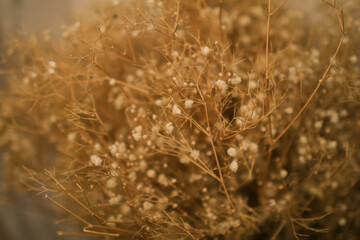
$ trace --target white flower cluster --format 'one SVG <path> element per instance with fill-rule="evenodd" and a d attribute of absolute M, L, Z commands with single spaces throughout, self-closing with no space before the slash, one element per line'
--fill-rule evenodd
<path fill-rule="evenodd" d="M 226 94 L 228 90 L 228 86 L 225 81 L 221 80 L 217 80 L 216 82 L 216 86 L 220 89 L 222 94 L 224 95 Z"/>
<path fill-rule="evenodd" d="M 170 122 L 165 125 L 165 129 L 167 134 L 171 134 L 174 130 L 174 127 L 172 122 Z"/>
<path fill-rule="evenodd" d="M 102 158 L 96 155 L 91 155 L 90 157 L 90 161 L 96 166 L 100 166 L 102 162 Z"/>
<path fill-rule="evenodd" d="M 238 170 L 238 166 L 239 168 L 237 160 L 235 158 L 231 163 L 229 167 L 232 172 L 236 173 Z"/>
<path fill-rule="evenodd" d="M 238 151 L 235 149 L 237 148 L 231 147 L 227 149 L 227 154 L 232 157 L 237 157 L 238 155 Z"/>
<path fill-rule="evenodd" d="M 193 159 L 198 159 L 200 156 L 200 152 L 198 150 L 194 149 L 193 149 L 191 153 L 192 154 L 190 154 Z"/>
<path fill-rule="evenodd" d="M 56 62 L 52 61 L 51 60 L 48 64 L 49 66 L 48 71 L 50 75 L 55 74 L 56 70 L 55 72 L 56 65 L 57 66 Z"/>
<path fill-rule="evenodd" d="M 139 141 L 141 139 L 142 135 L 142 131 L 143 127 L 140 125 L 136 127 L 133 132 L 132 135 L 135 141 Z"/>
<path fill-rule="evenodd" d="M 180 108 L 175 104 L 173 106 L 172 113 L 175 115 L 180 115 L 182 112 Z"/>
<path fill-rule="evenodd" d="M 190 99 L 186 99 L 185 102 L 185 108 L 188 109 L 192 107 L 194 103 L 194 101 Z"/>
<path fill-rule="evenodd" d="M 207 46 L 204 46 L 201 50 L 202 55 L 206 56 L 210 55 L 208 54 L 213 50 Z"/>

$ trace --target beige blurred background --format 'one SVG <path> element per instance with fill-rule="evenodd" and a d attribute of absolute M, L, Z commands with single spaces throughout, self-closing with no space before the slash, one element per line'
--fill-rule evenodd
<path fill-rule="evenodd" d="M 85 11 L 97 0 L 0 0 L 0 28 L 3 34 L 19 30 L 24 30 L 27 32 L 40 32 L 45 29 L 51 29 L 60 33 L 61 28 L 61 24 L 71 21 L 71 17 L 76 13 Z"/>

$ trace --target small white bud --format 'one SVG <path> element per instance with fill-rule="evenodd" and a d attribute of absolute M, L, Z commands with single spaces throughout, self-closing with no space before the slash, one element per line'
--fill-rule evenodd
<path fill-rule="evenodd" d="M 49 67 L 52 68 L 56 68 L 57 65 L 55 61 L 49 61 Z"/>
<path fill-rule="evenodd" d="M 152 203 L 146 202 L 145 202 L 143 206 L 144 210 L 147 211 L 152 209 L 153 205 Z"/>
<path fill-rule="evenodd" d="M 189 158 L 185 157 L 181 157 L 180 159 L 180 163 L 185 164 L 189 164 L 190 162 Z"/>
<path fill-rule="evenodd" d="M 109 85 L 112 86 L 114 86 L 116 83 L 116 79 L 112 78 L 109 80 Z"/>
<path fill-rule="evenodd" d="M 242 78 L 239 76 L 237 76 L 231 79 L 231 84 L 236 85 L 240 84 L 242 82 Z"/>
<path fill-rule="evenodd" d="M 288 173 L 285 169 L 281 169 L 280 172 L 280 177 L 282 178 L 286 178 L 288 174 Z"/>
<path fill-rule="evenodd" d="M 161 99 L 156 99 L 155 101 L 155 105 L 160 106 L 164 105 L 163 104 L 163 100 Z"/>
<path fill-rule="evenodd" d="M 329 113 L 330 118 L 330 122 L 333 124 L 338 124 L 339 122 L 339 115 L 336 111 L 332 110 L 330 110 Z"/>
<path fill-rule="evenodd" d="M 171 134 L 174 130 L 174 127 L 172 122 L 170 122 L 165 125 L 165 129 L 167 134 Z"/>
<path fill-rule="evenodd" d="M 327 148 L 330 150 L 335 150 L 337 147 L 337 142 L 335 141 L 329 141 L 327 144 Z"/>
<path fill-rule="evenodd" d="M 149 169 L 146 173 L 146 175 L 150 178 L 155 178 L 156 176 L 156 171 L 153 169 Z"/>
<path fill-rule="evenodd" d="M 132 135 L 135 141 L 139 141 L 141 139 L 142 133 L 142 129 L 143 129 L 141 125 L 140 125 L 136 127 L 133 132 Z"/>
<path fill-rule="evenodd" d="M 122 198 L 120 195 L 116 195 L 118 196 L 112 197 L 109 199 L 109 204 L 116 204 L 120 202 Z"/>
<path fill-rule="evenodd" d="M 110 146 L 109 145 L 109 149 L 113 157 L 114 156 L 115 157 L 118 151 L 117 146 L 118 145 L 114 144 Z"/>
<path fill-rule="evenodd" d="M 300 143 L 303 144 L 307 144 L 308 140 L 307 140 L 306 136 L 301 136 L 299 140 Z"/>
<path fill-rule="evenodd" d="M 71 132 L 67 135 L 67 139 L 72 142 L 74 142 L 76 140 L 76 136 L 77 136 L 76 132 Z"/>
<path fill-rule="evenodd" d="M 318 129 L 321 129 L 323 124 L 323 121 L 318 121 L 314 123 L 314 127 Z"/>
<path fill-rule="evenodd" d="M 254 153 L 258 152 L 258 144 L 254 142 L 251 142 L 249 146 L 249 150 Z"/>
<path fill-rule="evenodd" d="M 217 80 L 216 82 L 216 86 L 221 90 L 221 93 L 225 95 L 227 93 L 228 87 L 228 86 L 225 81 L 221 80 Z"/>
<path fill-rule="evenodd" d="M 291 107 L 289 107 L 285 109 L 284 112 L 288 114 L 292 114 L 293 112 L 293 108 Z"/>
<path fill-rule="evenodd" d="M 118 95 L 115 99 L 114 102 L 114 106 L 116 110 L 121 110 L 123 108 L 124 104 L 125 100 L 124 102 L 124 97 L 122 95 Z"/>
<path fill-rule="evenodd" d="M 117 169 L 118 167 L 118 163 L 117 162 L 113 162 L 111 165 L 111 166 L 113 169 Z"/>
<path fill-rule="evenodd" d="M 185 108 L 188 109 L 192 107 L 194 102 L 194 101 L 190 99 L 186 99 L 185 102 Z"/>
<path fill-rule="evenodd" d="M 231 147 L 227 149 L 227 154 L 232 157 L 236 157 L 238 155 L 238 151 L 235 149 L 237 148 Z"/>
<path fill-rule="evenodd" d="M 233 160 L 230 165 L 229 167 L 232 172 L 236 173 L 238 170 L 238 164 L 237 160 Z"/>
<path fill-rule="evenodd" d="M 190 154 L 193 159 L 198 159 L 200 156 L 200 152 L 198 150 L 194 149 L 193 149 L 191 153 L 192 154 Z"/>
<path fill-rule="evenodd" d="M 94 148 L 96 151 L 101 151 L 102 148 L 100 144 L 99 143 L 95 143 Z"/>
<path fill-rule="evenodd" d="M 349 57 L 349 61 L 354 64 L 357 63 L 358 60 L 356 56 L 354 55 L 353 55 Z"/>
<path fill-rule="evenodd" d="M 99 156 L 95 155 L 91 155 L 90 160 L 95 166 L 100 166 L 102 162 L 102 160 Z"/>
<path fill-rule="evenodd" d="M 48 71 L 50 75 L 56 74 L 55 73 L 56 71 L 52 68 L 49 68 Z"/>
<path fill-rule="evenodd" d="M 208 46 L 204 46 L 201 51 L 202 55 L 207 56 L 208 56 L 211 51 L 212 51 Z"/>
<path fill-rule="evenodd" d="M 154 125 L 152 128 L 152 132 L 154 133 L 158 133 L 160 129 L 159 125 Z"/>
<path fill-rule="evenodd" d="M 340 218 L 338 222 L 339 226 L 345 226 L 347 222 L 347 219 L 345 217 L 341 217 L 343 218 Z"/>
<path fill-rule="evenodd" d="M 165 186 L 165 187 L 169 185 L 169 181 L 165 175 L 164 174 L 160 174 L 157 180 L 159 184 Z"/>
<path fill-rule="evenodd" d="M 174 105 L 172 111 L 173 114 L 176 115 L 180 115 L 182 113 L 180 108 L 175 104 Z"/>
<path fill-rule="evenodd" d="M 257 87 L 257 82 L 252 80 L 252 81 L 249 82 L 249 89 L 251 90 L 255 90 Z"/>
<path fill-rule="evenodd" d="M 111 178 L 107 180 L 106 183 L 106 187 L 110 189 L 111 188 L 115 188 L 117 186 L 117 182 L 115 178 Z"/>

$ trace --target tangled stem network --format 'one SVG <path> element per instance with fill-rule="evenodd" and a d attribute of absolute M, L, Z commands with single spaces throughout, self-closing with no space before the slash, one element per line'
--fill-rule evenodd
<path fill-rule="evenodd" d="M 45 195 L 48 204 L 58 210 L 63 222 L 77 228 L 77 232 L 59 231 L 58 235 L 85 236 L 108 239 L 301 239 L 306 236 L 316 239 L 356 239 L 360 223 L 358 215 L 360 163 L 359 138 L 355 133 L 360 131 L 360 69 L 357 45 L 360 40 L 360 20 L 356 18 L 360 2 L 350 0 L 341 4 L 336 1 L 320 1 L 311 3 L 321 20 L 297 6 L 301 1 L 196 1 L 138 0 L 103 2 L 74 24 L 64 27 L 62 38 L 47 36 L 15 37 L 8 40 L 5 67 L 1 72 L 7 79 L 0 106 L 0 146 L 5 152 L 6 188 L 20 195 L 29 190 Z"/>

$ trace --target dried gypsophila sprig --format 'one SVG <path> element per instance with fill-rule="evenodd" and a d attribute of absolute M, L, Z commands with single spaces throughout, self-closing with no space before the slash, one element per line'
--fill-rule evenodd
<path fill-rule="evenodd" d="M 344 156 L 344 160 L 337 164 L 334 157 L 348 150 L 337 137 L 337 132 L 347 128 L 339 123 L 345 120 L 346 114 L 337 109 L 322 112 L 329 95 L 318 91 L 330 70 L 322 71 L 323 66 L 333 66 L 335 57 L 329 63 L 320 57 L 320 53 L 326 58 L 326 47 L 321 50 L 313 49 L 305 57 L 306 46 L 300 40 L 289 44 L 287 34 L 300 19 L 288 13 L 279 14 L 273 25 L 268 25 L 264 34 L 264 15 L 261 7 L 252 1 L 229 2 L 220 7 L 211 5 L 202 7 L 190 2 L 174 4 L 151 0 L 148 4 L 149 10 L 134 10 L 133 6 L 125 4 L 114 7 L 108 18 L 98 20 L 100 27 L 81 24 L 63 36 L 70 39 L 85 27 L 88 37 L 74 40 L 62 50 L 61 56 L 78 56 L 76 69 L 72 67 L 72 62 L 55 58 L 57 51 L 32 54 L 39 47 L 18 49 L 18 53 L 32 60 L 24 63 L 25 69 L 21 76 L 13 75 L 12 92 L 21 98 L 15 99 L 7 98 L 3 107 L 7 109 L 1 121 L 13 130 L 6 130 L 5 139 L 11 143 L 9 150 L 12 160 L 22 151 L 21 160 L 28 165 L 30 159 L 39 159 L 41 151 L 36 144 L 50 141 L 56 151 L 56 174 L 48 172 L 46 179 L 39 171 L 31 179 L 49 192 L 59 192 L 56 198 L 48 195 L 47 199 L 81 222 L 84 233 L 95 236 L 124 237 L 135 234 L 144 238 L 202 238 L 222 235 L 232 238 L 252 238 L 264 222 L 275 224 L 276 217 L 282 220 L 276 231 L 266 230 L 275 237 L 288 225 L 293 228 L 295 238 L 299 227 L 315 231 L 310 222 L 323 216 L 324 207 L 313 207 L 314 218 L 302 219 L 303 207 L 307 208 L 314 199 L 323 203 L 328 186 L 336 189 L 335 179 L 339 169 L 343 169 L 351 155 Z M 282 4 L 271 8 L 269 0 L 266 20 L 270 23 Z M 24 131 L 39 136 L 36 142 L 19 138 Z M 296 28 L 293 38 L 302 39 L 307 37 L 305 30 Z M 296 121 L 310 106 L 320 114 L 307 113 L 302 122 Z M 346 89 L 337 88 L 331 100 L 343 95 Z M 257 50 L 266 39 L 266 53 Z M 314 92 L 313 81 L 322 79 Z M 332 82 L 340 81 L 334 71 Z M 318 95 L 322 98 L 322 102 L 312 101 Z M 313 136 L 305 142 L 303 135 Z M 346 190 L 346 183 L 337 181 Z M 23 116 L 28 107 L 31 114 Z M 341 21 L 340 12 L 333 6 Z M 269 43 L 275 44 L 270 52 Z M 199 27 L 203 35 L 197 36 Z M 337 73 L 342 67 L 335 65 Z M 307 164 L 312 167 L 310 172 L 306 168 Z M 323 138 L 323 130 L 329 139 Z M 305 198 L 311 194 L 311 202 Z"/>

